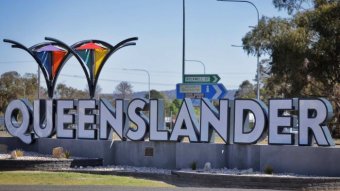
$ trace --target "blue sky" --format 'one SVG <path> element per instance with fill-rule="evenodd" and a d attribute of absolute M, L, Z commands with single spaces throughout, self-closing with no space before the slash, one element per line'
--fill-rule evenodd
<path fill-rule="evenodd" d="M 26 73 L 36 73 L 37 65 L 31 57 L 24 51 L 11 48 L 9 44 L 3 43 L 2 39 L 7 38 L 17 41 L 27 46 L 31 46 L 44 41 L 44 37 L 54 37 L 70 45 L 81 40 L 94 39 L 102 40 L 114 45 L 124 39 L 135 36 L 139 38 L 137 45 L 124 48 L 112 55 L 103 68 L 98 82 L 104 93 L 112 93 L 119 81 L 131 81 L 134 91 L 146 91 L 148 87 L 148 79 L 145 73 L 137 71 L 125 71 L 121 68 L 132 68 L 149 70 L 151 77 L 151 89 L 164 90 L 175 89 L 175 84 L 182 82 L 182 0 L 60 0 L 56 1 L 36 0 L 26 1 L 22 0 L 0 1 L 0 73 L 15 70 L 22 74 Z M 242 48 L 231 47 L 231 44 L 241 45 L 241 38 L 250 30 L 249 26 L 257 25 L 256 12 L 251 5 L 244 3 L 219 2 L 214 0 L 186 0 L 186 60 L 199 60 L 205 63 L 207 73 L 219 74 L 222 82 L 227 89 L 236 89 L 243 80 L 253 80 L 256 72 L 256 58 L 245 53 Z M 75 58 L 71 58 L 61 71 L 58 81 L 80 89 L 85 89 L 86 83 L 82 69 Z M 272 4 L 272 0 L 254 0 L 252 1 L 258 8 L 261 16 L 275 16 L 288 17 L 284 11 L 279 12 Z M 201 64 L 194 62 L 186 62 L 186 73 L 196 74 L 203 73 L 203 68 Z M 43 78 L 40 83 L 44 84 Z"/>

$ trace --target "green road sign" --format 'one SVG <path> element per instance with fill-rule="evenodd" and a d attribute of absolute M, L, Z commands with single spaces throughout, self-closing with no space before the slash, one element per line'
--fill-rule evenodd
<path fill-rule="evenodd" d="M 220 79 L 220 77 L 216 74 L 186 74 L 184 77 L 184 83 L 217 83 Z"/>

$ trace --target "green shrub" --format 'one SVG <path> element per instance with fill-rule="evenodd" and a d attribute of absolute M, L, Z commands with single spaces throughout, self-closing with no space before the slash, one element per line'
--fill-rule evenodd
<path fill-rule="evenodd" d="M 194 160 L 194 162 L 192 162 L 191 167 L 192 170 L 196 170 L 197 168 L 197 164 Z"/>
<path fill-rule="evenodd" d="M 67 151 L 67 149 L 64 153 L 66 159 L 69 159 L 71 155 L 70 151 Z"/>
<path fill-rule="evenodd" d="M 273 168 L 269 165 L 267 165 L 264 170 L 264 173 L 267 174 L 273 174 Z"/>

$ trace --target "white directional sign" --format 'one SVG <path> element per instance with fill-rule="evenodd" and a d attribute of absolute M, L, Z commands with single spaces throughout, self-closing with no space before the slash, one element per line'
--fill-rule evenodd
<path fill-rule="evenodd" d="M 176 91 L 177 99 L 192 98 L 206 98 L 214 100 L 220 99 L 224 98 L 227 93 L 227 91 L 223 84 L 177 84 L 176 89 Z"/>

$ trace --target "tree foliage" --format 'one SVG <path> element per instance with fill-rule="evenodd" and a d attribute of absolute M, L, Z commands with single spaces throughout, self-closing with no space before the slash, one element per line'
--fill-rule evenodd
<path fill-rule="evenodd" d="M 285 11 L 286 9 L 289 14 L 292 14 L 297 11 L 301 10 L 305 10 L 306 8 L 303 7 L 304 4 L 308 4 L 312 1 L 310 0 L 273 0 L 273 2 L 274 6 L 280 10 L 284 9 Z"/>
<path fill-rule="evenodd" d="M 130 83 L 126 81 L 123 81 L 119 83 L 116 87 L 117 88 L 115 88 L 118 93 L 120 98 L 123 99 L 127 99 L 131 98 L 133 91 L 132 89 L 133 87 Z"/>
<path fill-rule="evenodd" d="M 254 85 L 247 80 L 246 80 L 242 82 L 237 91 L 235 95 L 236 98 L 254 98 L 256 97 Z"/>
<path fill-rule="evenodd" d="M 169 115 L 172 113 L 172 115 L 177 115 L 178 112 L 181 105 L 181 101 L 177 99 L 175 99 L 171 101 L 167 96 L 167 95 L 159 91 L 153 89 L 153 90 L 150 91 L 150 99 L 160 99 L 164 100 L 164 105 L 166 114 Z M 143 97 L 148 98 L 148 93 Z"/>
<path fill-rule="evenodd" d="M 71 87 L 70 87 L 65 84 L 61 84 L 63 83 L 59 84 L 58 84 L 55 90 L 56 98 L 61 99 L 85 99 L 89 98 L 89 96 L 88 92 Z"/>
<path fill-rule="evenodd" d="M 150 99 L 166 99 L 166 96 L 162 93 L 156 90 L 152 89 L 153 90 L 150 90 Z M 149 92 L 147 93 L 146 93 L 144 97 L 147 98 L 149 97 Z"/>
<path fill-rule="evenodd" d="M 27 73 L 21 76 L 17 71 L 4 72 L 0 77 L 0 112 L 1 116 L 4 113 L 7 106 L 12 100 L 25 98 L 32 102 L 36 99 L 38 94 L 37 89 L 38 85 L 37 78 L 36 74 Z M 67 85 L 61 83 L 56 86 L 55 93 L 55 98 L 66 99 L 88 99 L 88 92 L 67 86 Z M 46 89 L 40 86 L 40 99 L 47 99 Z M 100 92 L 99 88 L 96 92 Z"/>
<path fill-rule="evenodd" d="M 96 86 L 94 97 L 95 99 L 99 99 L 100 93 L 101 95 L 102 90 L 101 86 L 98 84 Z M 86 91 L 88 95 L 89 93 L 89 89 L 87 85 L 85 88 L 85 93 Z"/>
<path fill-rule="evenodd" d="M 309 0 L 273 0 L 275 6 L 280 9 L 284 9 L 291 13 L 295 13 L 292 18 L 286 19 L 276 17 L 272 18 L 263 17 L 258 26 L 246 34 L 244 38 L 242 39 L 245 51 L 249 54 L 256 54 L 257 48 L 261 54 L 265 54 L 270 56 L 269 65 L 270 69 L 269 76 L 265 81 L 264 87 L 267 93 L 272 96 L 297 97 L 313 97 L 326 96 L 331 100 L 337 113 L 336 116 L 339 121 L 340 115 L 340 96 L 339 92 L 340 86 L 340 1 L 336 0 L 310 0 L 313 6 L 309 9 L 301 9 L 301 5 Z"/>
<path fill-rule="evenodd" d="M 169 107 L 170 112 L 174 115 L 177 115 L 181 106 L 182 102 L 182 100 L 176 99 L 174 99 L 171 103 Z"/>
<path fill-rule="evenodd" d="M 0 76 L 0 114 L 4 112 L 9 102 L 16 99 L 20 99 L 25 97 L 31 101 L 37 97 L 37 79 L 36 75 L 27 73 L 23 76 L 21 76 L 18 72 L 12 71 L 4 73 Z"/>

